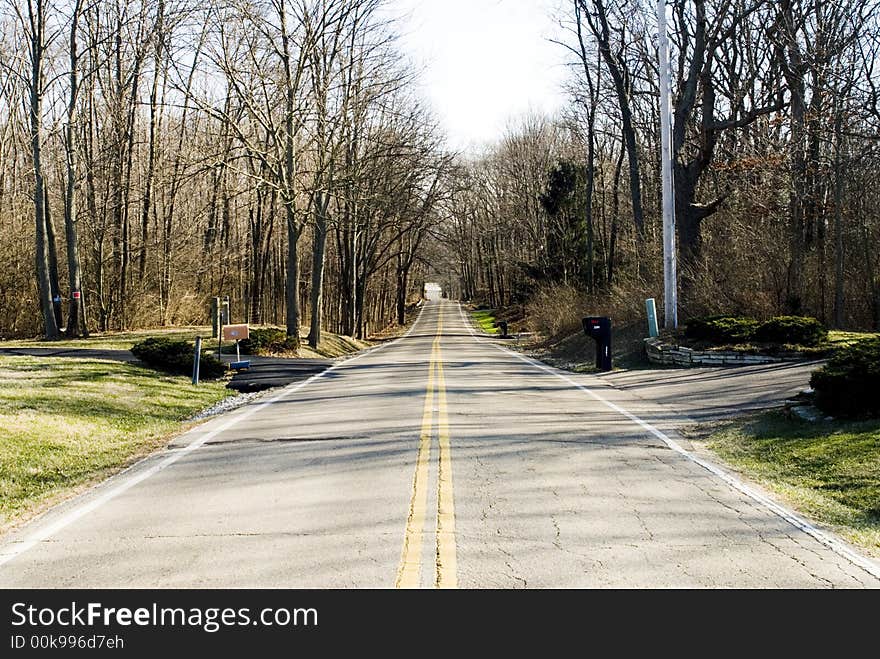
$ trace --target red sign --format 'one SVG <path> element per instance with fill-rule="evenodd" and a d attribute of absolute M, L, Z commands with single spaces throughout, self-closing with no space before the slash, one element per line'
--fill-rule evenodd
<path fill-rule="evenodd" d="M 72 294 L 72 298 L 75 299 L 79 299 L 80 297 L 80 292 L 78 291 L 73 291 Z"/>

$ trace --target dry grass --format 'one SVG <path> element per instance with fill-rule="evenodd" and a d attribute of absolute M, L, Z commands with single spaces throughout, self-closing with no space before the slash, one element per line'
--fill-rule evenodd
<path fill-rule="evenodd" d="M 372 346 L 373 342 L 327 332 L 322 332 L 320 341 L 317 349 L 312 349 L 304 339 L 297 356 L 305 358 L 333 358 L 342 356 L 353 353 Z"/>

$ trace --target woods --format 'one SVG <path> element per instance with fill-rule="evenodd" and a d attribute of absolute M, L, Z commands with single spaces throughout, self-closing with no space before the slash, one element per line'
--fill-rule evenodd
<path fill-rule="evenodd" d="M 880 328 L 876 255 L 880 246 L 880 215 L 877 211 L 878 125 L 877 102 L 880 33 L 876 3 L 865 1 L 673 0 L 667 4 L 670 25 L 675 199 L 683 317 L 732 311 L 764 318 L 781 313 L 814 315 L 830 327 Z M 511 125 L 506 136 L 484 156 L 468 164 L 467 178 L 476 182 L 462 197 L 454 228 L 463 294 L 496 306 L 543 297 L 558 305 L 575 296 L 578 304 L 632 319 L 643 297 L 662 297 L 659 100 L 655 17 L 653 3 L 570 0 L 558 18 L 563 36 L 555 41 L 569 61 L 568 107 L 556 117 L 529 117 Z"/>
<path fill-rule="evenodd" d="M 419 252 L 425 236 L 441 221 L 450 165 L 434 118 L 417 96 L 415 71 L 399 49 L 396 19 L 382 0 L 311 0 L 227 1 L 198 6 L 179 0 L 153 2 L 5 0 L 0 17 L 0 250 L 7 265 L 0 274 L 0 335 L 80 336 L 90 331 L 206 322 L 209 297 L 228 293 L 236 317 L 255 323 L 282 324 L 296 341 L 307 326 L 309 343 L 318 344 L 322 327 L 361 337 L 396 320 L 421 286 L 426 265 Z"/>
<path fill-rule="evenodd" d="M 505 135 L 478 155 L 450 153 L 434 113 L 422 99 L 418 72 L 401 48 L 399 19 L 385 0 L 222 0 L 199 6 L 180 0 L 125 2 L 118 0 L 3 0 L 0 22 L 0 322 L 0 336 L 78 336 L 106 330 L 206 322 L 209 297 L 229 294 L 237 319 L 285 326 L 290 337 L 317 346 L 323 329 L 360 337 L 398 322 L 430 272 L 453 294 L 497 307 L 543 298 L 634 318 L 645 297 L 662 297 L 662 268 L 658 58 L 654 7 L 634 0 L 566 0 L 560 5 L 557 47 L 568 63 L 567 106 L 554 116 L 529 115 L 512 120 Z M 668 4 L 673 102 L 673 145 L 682 317 L 730 311 L 765 318 L 782 313 L 813 315 L 830 327 L 880 328 L 880 220 L 876 171 L 880 171 L 880 28 L 876 3 L 866 0 L 671 0 Z"/>

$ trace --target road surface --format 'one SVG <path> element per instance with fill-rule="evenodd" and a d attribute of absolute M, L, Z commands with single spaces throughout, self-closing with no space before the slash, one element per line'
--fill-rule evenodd
<path fill-rule="evenodd" d="M 712 467 L 675 435 L 676 416 L 668 408 L 595 376 L 563 374 L 499 348 L 492 340 L 476 336 L 457 304 L 446 300 L 429 302 L 408 335 L 185 434 L 163 451 L 7 536 L 0 547 L 0 587 L 776 587 L 878 587 L 878 564 L 859 557 L 832 537 L 814 529 Z"/>

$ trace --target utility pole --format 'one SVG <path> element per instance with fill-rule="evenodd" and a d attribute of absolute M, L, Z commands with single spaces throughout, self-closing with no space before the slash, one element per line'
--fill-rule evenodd
<path fill-rule="evenodd" d="M 666 329 L 674 329 L 678 326 L 676 238 L 674 192 L 670 83 L 669 48 L 666 17 L 666 0 L 657 0 L 656 6 L 658 26 L 659 77 L 660 87 L 661 149 L 663 227 L 664 251 L 664 324 Z"/>

